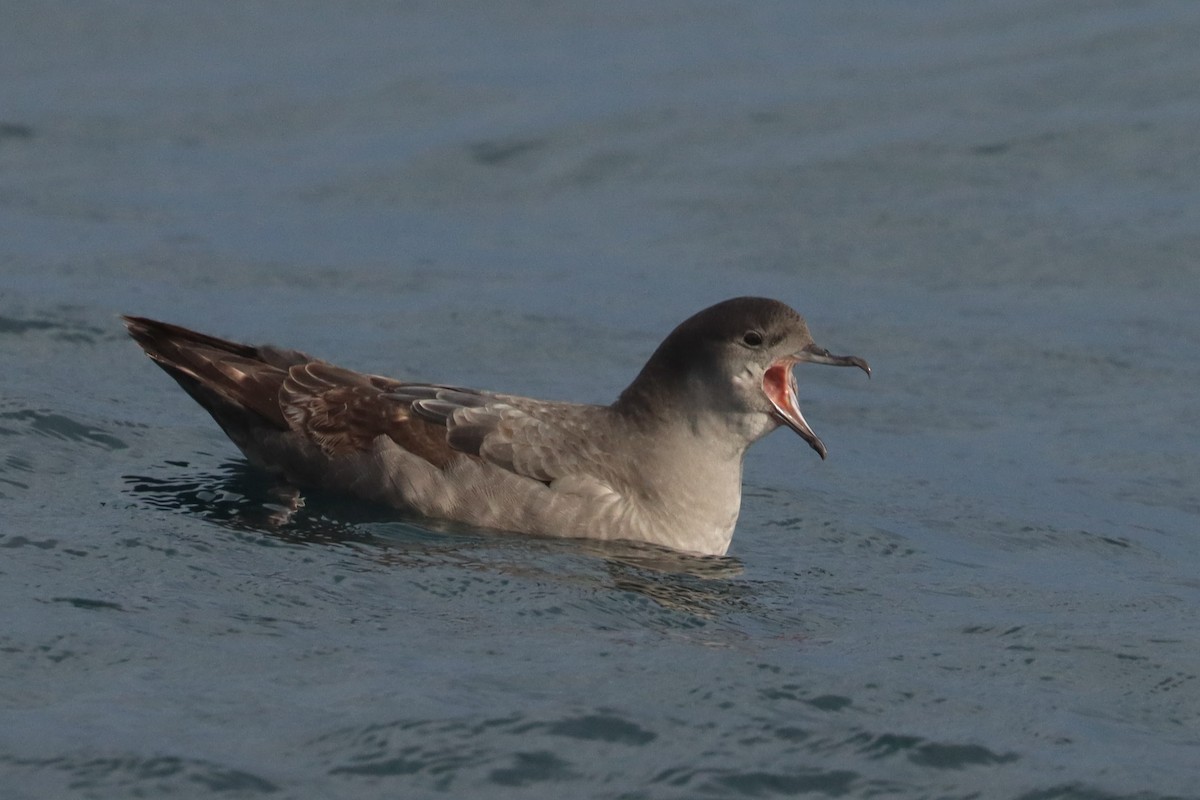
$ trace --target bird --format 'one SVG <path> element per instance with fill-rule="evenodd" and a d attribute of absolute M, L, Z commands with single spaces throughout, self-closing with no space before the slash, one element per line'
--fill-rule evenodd
<path fill-rule="evenodd" d="M 816 345 L 802 316 L 783 302 L 761 297 L 737 297 L 712 305 L 684 320 L 663 340 L 630 384 L 608 405 L 556 402 L 443 384 L 406 381 L 353 371 L 290 349 L 242 344 L 140 316 L 122 316 L 128 332 L 145 353 L 205 409 L 250 462 L 296 487 L 337 492 L 427 518 L 526 535 L 642 543 L 697 555 L 725 555 L 740 513 L 744 457 L 750 445 L 782 426 L 794 431 L 824 460 L 828 451 L 800 411 L 794 367 L 801 363 L 859 367 L 870 376 L 870 365 L 858 356 L 837 356 Z"/>

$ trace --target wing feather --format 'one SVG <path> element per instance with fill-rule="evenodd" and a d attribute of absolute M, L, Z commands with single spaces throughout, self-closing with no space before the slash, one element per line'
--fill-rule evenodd
<path fill-rule="evenodd" d="M 307 436 L 329 456 L 369 450 L 377 436 L 386 435 L 402 447 L 442 468 L 458 456 L 472 457 L 547 485 L 565 477 L 602 476 L 595 473 L 604 439 L 592 435 L 596 416 L 606 412 L 601 407 L 545 402 L 442 385 L 405 383 L 343 369 L 321 361 L 291 366 L 279 392 L 280 405 L 290 428 Z"/>
<path fill-rule="evenodd" d="M 513 472 L 548 484 L 568 476 L 597 475 L 597 457 L 604 443 L 592 435 L 595 426 L 590 424 L 596 416 L 606 412 L 603 408 L 570 404 L 550 403 L 497 396 L 496 402 L 476 407 L 462 408 L 454 412 L 449 423 L 448 440 L 450 446 Z"/>
<path fill-rule="evenodd" d="M 279 403 L 290 428 L 314 441 L 328 457 L 369 450 L 379 436 L 386 435 L 402 447 L 442 468 L 456 456 L 446 441 L 446 427 L 412 413 L 412 400 L 405 399 L 404 391 L 424 394 L 428 386 L 417 384 L 407 384 L 378 376 L 359 373 L 320 362 L 292 365 L 279 391 Z"/>

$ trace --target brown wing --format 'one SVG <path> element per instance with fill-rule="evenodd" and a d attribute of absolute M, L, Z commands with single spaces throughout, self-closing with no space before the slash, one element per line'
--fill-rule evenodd
<path fill-rule="evenodd" d="M 368 450 L 380 435 L 388 436 L 403 448 L 441 468 L 462 455 L 478 458 L 528 478 L 548 483 L 566 475 L 593 474 L 597 455 L 606 447 L 604 436 L 589 426 L 604 410 L 597 407 L 552 403 L 443 385 L 402 382 L 340 368 L 296 351 L 245 345 L 144 318 L 126 317 L 127 328 L 147 353 L 205 407 L 243 449 L 252 448 L 262 424 L 278 430 L 291 430 L 309 439 L 329 456 Z"/>
<path fill-rule="evenodd" d="M 460 408 L 470 403 L 484 404 L 487 396 L 480 392 L 428 384 L 409 384 L 378 376 L 359 373 L 320 362 L 292 365 L 279 391 L 279 404 L 290 428 L 309 438 L 330 456 L 369 449 L 378 436 L 387 435 L 400 446 L 442 468 L 458 454 L 448 443 L 445 421 L 427 414 L 413 413 L 419 400 L 439 402 L 439 397 L 456 399 Z"/>
<path fill-rule="evenodd" d="M 607 443 L 591 423 L 605 410 L 597 407 L 544 402 L 441 385 L 404 383 L 377 376 L 361 374 L 320 362 L 293 366 L 279 393 L 280 405 L 291 428 L 306 435 L 330 456 L 369 449 L 378 435 L 387 435 L 402 447 L 441 468 L 460 455 L 472 456 L 522 476 L 546 483 L 568 475 L 594 474 L 594 465 Z"/>

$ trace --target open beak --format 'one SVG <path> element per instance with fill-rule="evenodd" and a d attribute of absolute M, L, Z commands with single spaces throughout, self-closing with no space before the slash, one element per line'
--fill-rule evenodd
<path fill-rule="evenodd" d="M 870 367 L 864 359 L 854 356 L 835 356 L 812 343 L 795 354 L 775 361 L 765 372 L 763 378 L 763 389 L 775 410 L 776 417 L 799 435 L 825 460 L 827 449 L 805 420 L 798 404 L 795 379 L 792 367 L 799 362 L 806 362 L 836 366 L 852 366 L 860 368 L 870 376 Z"/>

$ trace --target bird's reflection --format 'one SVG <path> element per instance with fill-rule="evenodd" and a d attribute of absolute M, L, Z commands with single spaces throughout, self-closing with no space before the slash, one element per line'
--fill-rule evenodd
<path fill-rule="evenodd" d="M 267 534 L 287 543 L 302 544 L 341 543 L 377 544 L 378 538 L 360 527 L 359 523 L 367 520 L 349 514 L 330 517 L 318 510 L 307 508 L 304 495 L 242 462 L 225 462 L 215 469 L 195 470 L 186 462 L 170 461 L 149 470 L 151 474 L 123 476 L 125 491 L 145 505 L 168 511 L 182 511 L 235 531 Z"/>
<path fill-rule="evenodd" d="M 731 580 L 742 574 L 743 566 L 736 558 L 688 554 L 651 544 L 589 540 L 540 539 L 522 535 L 483 532 L 450 523 L 404 516 L 400 511 L 319 493 L 301 492 L 241 461 L 227 461 L 214 468 L 195 468 L 183 461 L 169 461 L 148 470 L 148 474 L 123 476 L 127 492 L 138 502 L 155 508 L 197 516 L 231 530 L 267 536 L 284 543 L 296 545 L 348 545 L 365 549 L 379 563 L 410 567 L 445 562 L 512 573 L 548 575 L 543 559 L 529 559 L 530 547 L 544 554 L 586 555 L 601 560 L 609 586 L 644 596 L 667 608 L 707 617 L 743 607 L 751 590 Z M 553 573 L 562 580 L 561 570 Z"/>

